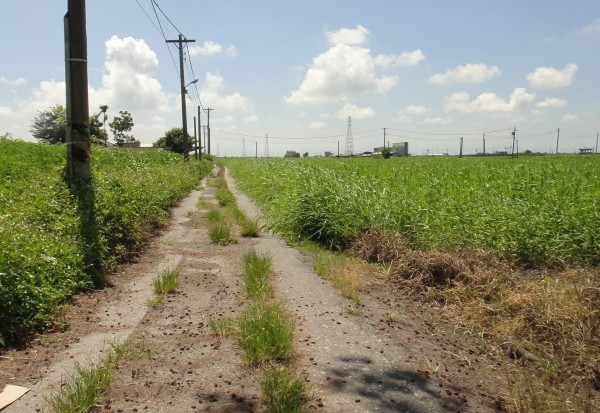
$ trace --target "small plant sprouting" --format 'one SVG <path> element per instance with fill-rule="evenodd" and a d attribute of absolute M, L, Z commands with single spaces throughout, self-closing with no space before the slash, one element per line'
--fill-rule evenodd
<path fill-rule="evenodd" d="M 302 412 L 302 406 L 305 399 L 306 385 L 306 378 L 300 377 L 295 373 L 285 368 L 271 368 L 264 370 L 262 379 L 259 383 L 262 395 L 263 402 L 265 403 L 268 412 L 277 413 L 298 413 Z"/>
<path fill-rule="evenodd" d="M 154 289 L 157 294 L 166 294 L 174 292 L 178 279 L 181 274 L 181 270 L 179 266 L 163 271 L 154 281 Z"/>
<path fill-rule="evenodd" d="M 221 338 L 233 334 L 235 330 L 235 324 L 233 320 L 229 319 L 217 319 L 210 317 L 208 321 L 208 325 L 212 333 L 217 337 Z"/>

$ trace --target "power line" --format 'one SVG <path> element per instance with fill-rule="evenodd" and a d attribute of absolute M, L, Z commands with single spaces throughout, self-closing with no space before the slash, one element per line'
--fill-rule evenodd
<path fill-rule="evenodd" d="M 179 34 L 183 35 L 183 34 L 174 24 L 165 13 L 161 8 L 156 1 L 157 0 L 151 0 L 153 4 L 154 5 L 156 6 L 167 20 Z"/>

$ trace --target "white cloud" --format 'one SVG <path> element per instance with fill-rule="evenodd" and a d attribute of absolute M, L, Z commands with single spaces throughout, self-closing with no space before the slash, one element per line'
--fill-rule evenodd
<path fill-rule="evenodd" d="M 561 120 L 562 123 L 573 123 L 578 121 L 579 119 L 579 117 L 577 115 L 573 114 L 568 114 L 564 116 L 563 116 Z"/>
<path fill-rule="evenodd" d="M 334 46 L 338 45 L 343 44 L 351 46 L 357 46 L 365 44 L 367 41 L 368 36 L 370 32 L 367 29 L 360 25 L 357 25 L 355 29 L 343 28 L 338 31 L 334 32 L 327 32 L 327 38 L 330 45 Z"/>
<path fill-rule="evenodd" d="M 500 69 L 496 66 L 489 67 L 482 63 L 473 64 L 473 62 L 465 65 L 461 65 L 454 69 L 448 70 L 443 74 L 437 74 L 431 77 L 428 81 L 428 83 L 439 84 L 462 83 L 481 83 L 493 77 L 500 75 Z"/>
<path fill-rule="evenodd" d="M 246 116 L 243 120 L 248 123 L 254 123 L 259 121 L 259 118 L 255 115 L 249 115 L 251 116 Z"/>
<path fill-rule="evenodd" d="M 12 115 L 13 113 L 12 109 L 8 107 L 4 106 L 0 106 L 0 116 L 5 116 L 7 117 Z"/>
<path fill-rule="evenodd" d="M 176 96 L 165 93 L 160 83 L 155 77 L 158 67 L 158 60 L 156 55 L 142 39 L 135 39 L 131 37 L 120 38 L 114 35 L 105 42 L 106 50 L 105 67 L 107 71 L 102 78 L 102 87 L 90 95 L 90 108 L 93 112 L 95 107 L 101 104 L 108 104 L 115 112 L 119 110 L 127 110 L 131 112 L 154 112 L 169 113 L 178 109 Z"/>
<path fill-rule="evenodd" d="M 489 92 L 481 94 L 471 101 L 469 94 L 465 92 L 458 92 L 444 98 L 446 111 L 451 111 L 463 113 L 510 113 L 525 105 L 533 100 L 536 95 L 528 93 L 525 88 L 515 88 L 507 102 L 494 93 Z"/>
<path fill-rule="evenodd" d="M 573 82 L 574 76 L 578 69 L 577 64 L 568 64 L 562 69 L 556 69 L 552 67 L 537 67 L 534 72 L 529 73 L 526 78 L 529 82 L 531 87 L 542 89 L 553 88 L 558 88 L 568 86 Z"/>
<path fill-rule="evenodd" d="M 375 64 L 385 67 L 409 67 L 414 66 L 426 59 L 425 55 L 419 48 L 411 52 L 404 52 L 397 56 L 395 55 L 379 55 L 375 57 Z"/>
<path fill-rule="evenodd" d="M 219 43 L 211 41 L 205 41 L 202 46 L 195 45 L 189 48 L 190 54 L 192 56 L 215 56 L 223 54 L 228 57 L 235 57 L 237 54 L 237 49 L 232 45 L 228 46 L 230 47 L 225 48 Z"/>
<path fill-rule="evenodd" d="M 567 106 L 567 101 L 565 100 L 552 97 L 548 97 L 542 101 L 537 103 L 535 107 L 542 108 L 563 107 Z"/>
<path fill-rule="evenodd" d="M 0 84 L 3 84 L 15 86 L 27 84 L 27 80 L 25 78 L 21 77 L 18 78 L 13 80 L 5 77 L 4 76 L 0 76 Z"/>
<path fill-rule="evenodd" d="M 357 46 L 366 42 L 367 30 L 360 25 L 355 29 L 343 29 L 337 32 L 328 33 L 329 40 L 333 45 L 325 52 L 315 57 L 309 67 L 299 88 L 284 98 L 287 103 L 297 105 L 346 101 L 351 100 L 367 92 L 387 93 L 397 84 L 397 78 L 389 76 L 378 76 L 375 70 L 376 66 L 375 60 L 371 55 L 369 49 Z"/>
<path fill-rule="evenodd" d="M 584 27 L 577 31 L 578 34 L 583 34 L 581 35 L 600 33 L 600 18 L 597 18 L 590 24 Z"/>
<path fill-rule="evenodd" d="M 322 121 L 317 121 L 319 122 L 313 122 L 309 123 L 308 128 L 311 129 L 315 130 L 316 129 L 323 129 L 327 127 L 327 125 L 326 123 Z"/>
<path fill-rule="evenodd" d="M 424 124 L 433 125 L 445 125 L 449 124 L 453 122 L 453 119 L 449 117 L 434 117 L 432 118 L 428 118 L 424 119 L 422 123 Z"/>
<path fill-rule="evenodd" d="M 336 112 L 336 117 L 340 119 L 344 119 L 350 116 L 356 119 L 366 119 L 375 116 L 374 110 L 370 107 L 358 107 L 357 105 L 346 103 L 343 107 Z"/>
<path fill-rule="evenodd" d="M 235 120 L 231 115 L 227 115 L 222 117 L 213 119 L 213 122 L 218 123 L 222 122 L 225 123 L 231 123 L 235 121 Z"/>
<path fill-rule="evenodd" d="M 225 87 L 224 84 L 224 77 L 220 74 L 214 74 L 207 72 L 205 79 L 205 83 L 204 87 L 200 92 L 201 100 L 205 102 L 210 102 L 210 105 L 225 110 L 246 110 L 250 108 L 250 103 L 247 98 L 238 93 L 237 92 L 229 95 L 223 95 L 222 92 Z"/>
<path fill-rule="evenodd" d="M 410 105 L 399 111 L 397 116 L 392 120 L 403 121 L 408 121 L 412 120 L 412 115 L 422 115 L 427 112 L 427 108 L 422 105 Z"/>

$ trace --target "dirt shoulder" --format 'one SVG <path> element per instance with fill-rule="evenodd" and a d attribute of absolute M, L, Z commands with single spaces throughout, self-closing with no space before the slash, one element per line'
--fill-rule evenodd
<path fill-rule="evenodd" d="M 346 310 L 351 302 L 313 272 L 311 257 L 287 245 L 278 237 L 267 234 L 255 239 L 238 238 L 238 243 L 222 247 L 211 244 L 206 227 L 203 205 L 215 203 L 213 187 L 207 186 L 193 192 L 174 210 L 171 224 L 134 263 L 123 267 L 110 277 L 112 288 L 76 297 L 64 316 L 69 329 L 39 337 L 27 349 L 7 351 L 0 355 L 0 385 L 13 384 L 33 388 L 28 394 L 4 411 L 9 412 L 43 411 L 45 396 L 73 371 L 73 364 L 93 362 L 102 356 L 107 342 L 121 342 L 129 337 L 140 351 L 120 364 L 112 389 L 95 407 L 96 412 L 172 412 L 195 411 L 220 412 L 263 412 L 257 383 L 260 371 L 243 365 L 233 338 L 215 338 L 209 326 L 209 320 L 233 318 L 243 310 L 245 303 L 241 289 L 241 264 L 243 254 L 252 247 L 273 257 L 273 283 L 277 296 L 284 301 L 296 324 L 294 365 L 308 377 L 310 396 L 306 410 L 329 412 L 409 411 L 416 412 L 492 412 L 500 402 L 497 392 L 501 375 L 495 361 L 433 309 L 420 307 L 385 286 L 374 272 L 365 272 L 361 314 L 353 315 Z M 179 264 L 182 273 L 176 292 L 168 296 L 156 310 L 147 303 L 153 296 L 152 281 L 161 270 Z M 241 209 L 252 217 L 260 213 L 245 196 L 235 191 Z"/>

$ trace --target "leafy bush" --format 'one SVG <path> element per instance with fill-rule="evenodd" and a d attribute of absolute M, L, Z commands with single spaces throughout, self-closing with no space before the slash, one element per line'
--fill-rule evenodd
<path fill-rule="evenodd" d="M 1 138 L 0 143 L 0 334 L 9 342 L 21 339 L 34 330 L 51 327 L 53 311 L 70 297 L 74 291 L 102 283 L 104 272 L 142 248 L 154 231 L 167 221 L 170 208 L 196 185 L 200 176 L 208 173 L 211 165 L 207 163 L 183 162 L 179 156 L 163 152 L 125 150 L 110 148 L 95 148 L 92 157 L 93 179 L 92 183 L 79 190 L 71 190 L 64 181 L 65 146 L 33 144 Z"/>

